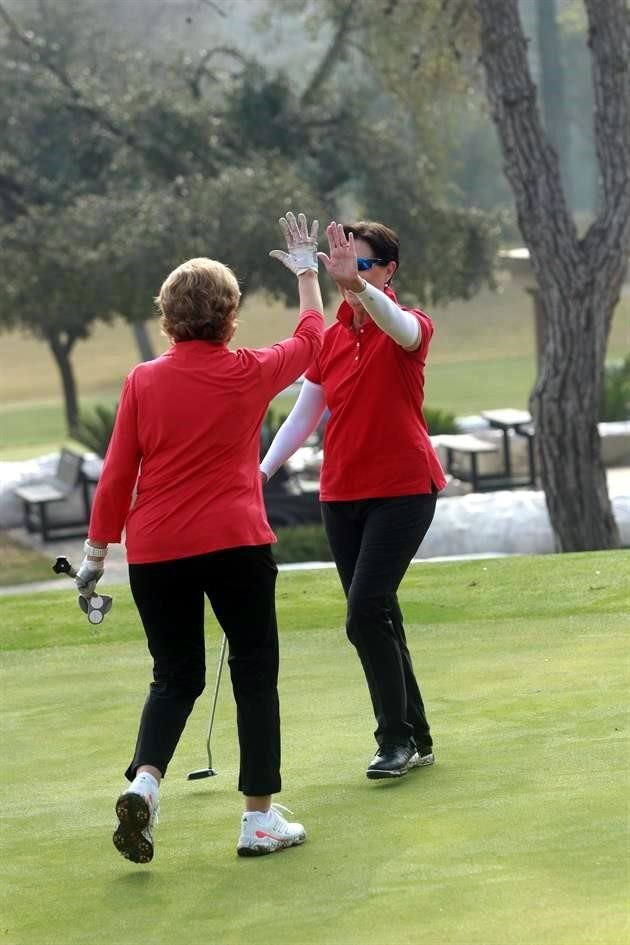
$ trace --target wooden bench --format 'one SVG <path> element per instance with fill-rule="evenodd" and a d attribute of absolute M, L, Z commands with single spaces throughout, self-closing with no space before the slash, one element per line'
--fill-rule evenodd
<path fill-rule="evenodd" d="M 53 531 L 58 532 L 63 530 L 63 537 L 79 536 L 85 533 L 86 527 L 89 523 L 91 506 L 88 482 L 82 471 L 83 457 L 71 450 L 62 448 L 56 470 L 53 476 L 43 478 L 41 482 L 16 488 L 15 493 L 23 502 L 25 527 L 30 532 L 40 532 L 44 542 L 51 539 Z M 80 495 L 83 514 L 81 518 L 62 523 L 50 523 L 47 511 L 49 505 L 66 501 L 76 493 Z M 77 526 L 81 526 L 81 531 L 76 531 Z M 68 532 L 71 528 L 76 530 Z"/>

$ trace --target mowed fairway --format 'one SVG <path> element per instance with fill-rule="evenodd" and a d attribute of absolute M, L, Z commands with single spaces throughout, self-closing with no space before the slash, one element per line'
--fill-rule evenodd
<path fill-rule="evenodd" d="M 410 646 L 431 713 L 438 763 L 392 784 L 368 782 L 363 773 L 372 749 L 372 716 L 359 664 L 344 635 L 342 600 L 334 570 L 280 574 L 278 597 L 281 638 L 281 695 L 284 735 L 284 791 L 279 797 L 308 827 L 305 846 L 261 859 L 241 860 L 235 854 L 240 808 L 234 711 L 228 680 L 222 690 L 213 742 L 217 779 L 187 783 L 186 772 L 206 764 L 205 733 L 211 685 L 198 703 L 164 784 L 155 860 L 146 868 L 119 858 L 111 843 L 114 798 L 121 787 L 151 669 L 127 588 L 114 587 L 115 607 L 99 634 L 93 636 L 70 591 L 2 599 L 2 896 L 1 945 L 143 945 L 147 943 L 285 945 L 625 945 L 630 940 L 628 830 L 629 749 L 627 740 L 629 552 L 414 565 L 401 590 Z M 213 684 L 219 634 L 211 622 L 208 634 L 209 678 Z"/>

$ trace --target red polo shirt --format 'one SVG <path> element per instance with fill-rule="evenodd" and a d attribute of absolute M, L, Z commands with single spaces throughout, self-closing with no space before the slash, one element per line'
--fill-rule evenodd
<path fill-rule="evenodd" d="M 175 559 L 233 547 L 266 544 L 277 540 L 266 519 L 260 476 L 260 428 L 271 399 L 302 374 L 320 350 L 324 327 L 323 316 L 314 310 L 303 313 L 292 337 L 269 348 L 229 350 L 226 345 L 201 341 L 178 342 L 159 358 L 136 366 L 125 381 L 114 430 L 94 499 L 88 536 L 96 542 L 118 543 L 125 527 L 128 562 L 143 563 Z M 130 509 L 137 478 L 136 499 Z"/>
<path fill-rule="evenodd" d="M 406 309 L 418 319 L 422 333 L 422 342 L 415 352 L 407 352 L 368 318 L 356 334 L 352 327 L 353 311 L 344 300 L 337 313 L 337 321 L 326 330 L 321 351 L 305 375 L 309 381 L 323 386 L 330 415 L 324 437 L 324 457 L 320 482 L 320 496 L 323 501 L 338 501 L 430 493 L 434 486 L 440 491 L 446 484 L 443 471 L 430 441 L 422 411 L 424 396 L 424 369 L 430 340 L 434 330 L 432 320 L 423 311 Z M 397 302 L 394 292 L 388 289 L 387 295 Z"/>

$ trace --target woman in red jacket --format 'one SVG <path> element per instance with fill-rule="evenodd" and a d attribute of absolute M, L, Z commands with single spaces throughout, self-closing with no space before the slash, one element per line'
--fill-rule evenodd
<path fill-rule="evenodd" d="M 334 222 L 327 228 L 331 256 L 319 255 L 344 296 L 335 322 L 326 329 L 322 348 L 307 372 L 298 401 L 274 440 L 260 467 L 264 477 L 271 476 L 316 428 L 326 409 L 331 414 L 326 426 L 320 488 L 324 526 L 347 600 L 347 635 L 361 659 L 377 723 L 375 735 L 378 748 L 366 771 L 369 779 L 398 778 L 411 768 L 434 763 L 432 736 L 408 647 L 396 591 L 434 516 L 437 493 L 446 483 L 423 418 L 424 368 L 434 326 L 425 312 L 400 307 L 390 285 L 399 263 L 398 235 L 380 222 L 363 222 L 344 227 Z"/>
<path fill-rule="evenodd" d="M 298 278 L 300 316 L 292 337 L 268 348 L 230 350 L 227 346 L 235 331 L 240 292 L 234 273 L 220 262 L 205 258 L 187 260 L 167 277 L 157 298 L 170 348 L 161 356 L 134 368 L 124 384 L 113 433 L 94 499 L 85 556 L 76 580 L 81 593 L 89 597 L 102 573 L 108 543 L 118 543 L 125 529 L 130 583 L 153 660 L 153 678 L 142 714 L 134 756 L 125 773 L 131 785 L 116 801 L 118 824 L 112 840 L 122 855 L 135 862 L 146 863 L 153 858 L 153 829 L 157 816 L 159 787 L 194 704 L 205 684 L 204 596 L 208 597 L 229 644 L 229 666 L 236 705 L 240 755 L 239 789 L 246 797 L 237 850 L 240 855 L 260 855 L 305 841 L 303 825 L 287 822 L 270 800 L 280 789 L 280 721 L 277 689 L 278 645 L 275 605 L 276 566 L 269 546 L 276 539 L 266 519 L 259 470 L 260 428 L 271 399 L 300 376 L 320 351 L 324 327 L 317 271 L 316 221 L 309 235 L 305 216 L 282 218 L 288 253 L 274 253 Z"/>

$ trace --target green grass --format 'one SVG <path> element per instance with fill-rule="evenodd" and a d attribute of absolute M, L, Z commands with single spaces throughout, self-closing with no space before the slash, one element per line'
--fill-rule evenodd
<path fill-rule="evenodd" d="M 535 367 L 532 357 L 506 358 L 498 360 L 490 359 L 452 363 L 429 363 L 426 384 L 426 405 L 453 412 L 457 415 L 475 414 L 482 410 L 491 409 L 497 405 L 526 409 L 530 392 L 535 381 Z"/>
<path fill-rule="evenodd" d="M 22 460 L 52 452 L 57 452 L 62 444 L 72 448 L 84 449 L 67 435 L 64 411 L 62 403 L 51 401 L 31 402 L 27 401 L 14 404 L 0 405 L 0 461 Z M 117 402 L 118 394 L 112 390 L 101 395 L 85 397 L 81 399 L 81 410 L 87 410 L 97 404 L 113 405 Z"/>
<path fill-rule="evenodd" d="M 141 945 L 145 943 L 291 945 L 625 945 L 629 939 L 627 690 L 628 552 L 613 552 L 413 566 L 401 588 L 410 646 L 430 711 L 439 760 L 434 768 L 415 771 L 397 784 L 372 784 L 362 775 L 371 751 L 373 721 L 358 661 L 344 637 L 342 596 L 333 571 L 281 573 L 279 584 L 284 801 L 307 826 L 309 838 L 304 847 L 261 860 L 241 861 L 234 854 L 240 806 L 235 788 L 237 759 L 234 710 L 227 682 L 221 692 L 212 755 L 220 777 L 204 782 L 186 782 L 186 771 L 204 765 L 209 692 L 195 709 L 164 784 L 155 862 L 137 868 L 118 857 L 111 844 L 112 805 L 131 751 L 150 666 L 128 590 L 114 587 L 114 610 L 97 635 L 89 629 L 68 591 L 2 599 L 3 780 L 0 789 L 3 817 L 1 941 L 10 945 Z M 211 679 L 216 663 L 218 634 L 211 625 L 207 650 Z"/>
<path fill-rule="evenodd" d="M 5 532 L 0 529 L 0 587 L 45 580 L 50 580 L 54 577 L 49 559 L 37 551 L 26 547 L 16 542 Z"/>
<path fill-rule="evenodd" d="M 531 301 L 523 290 L 510 285 L 503 292 L 484 291 L 470 301 L 432 309 L 436 328 L 427 371 L 426 404 L 461 415 L 504 406 L 525 408 L 535 376 L 534 333 Z M 2 334 L 0 359 L 0 461 L 25 459 L 58 449 L 66 437 L 59 378 L 47 346 L 16 332 Z M 128 326 L 117 320 L 110 325 L 100 324 L 89 339 L 76 345 L 73 358 L 82 407 L 116 402 L 123 378 L 137 360 L 135 345 Z M 295 311 L 259 296 L 246 299 L 240 318 L 236 343 L 251 346 L 267 345 L 291 332 L 295 323 Z M 609 358 L 619 358 L 630 352 L 630 297 L 624 297 L 615 314 L 609 347 Z M 163 350 L 166 343 L 155 318 L 148 327 L 157 353 Z M 278 412 L 287 412 L 292 402 L 286 398 L 277 407 Z M 334 299 L 328 309 L 329 322 L 335 311 Z"/>

